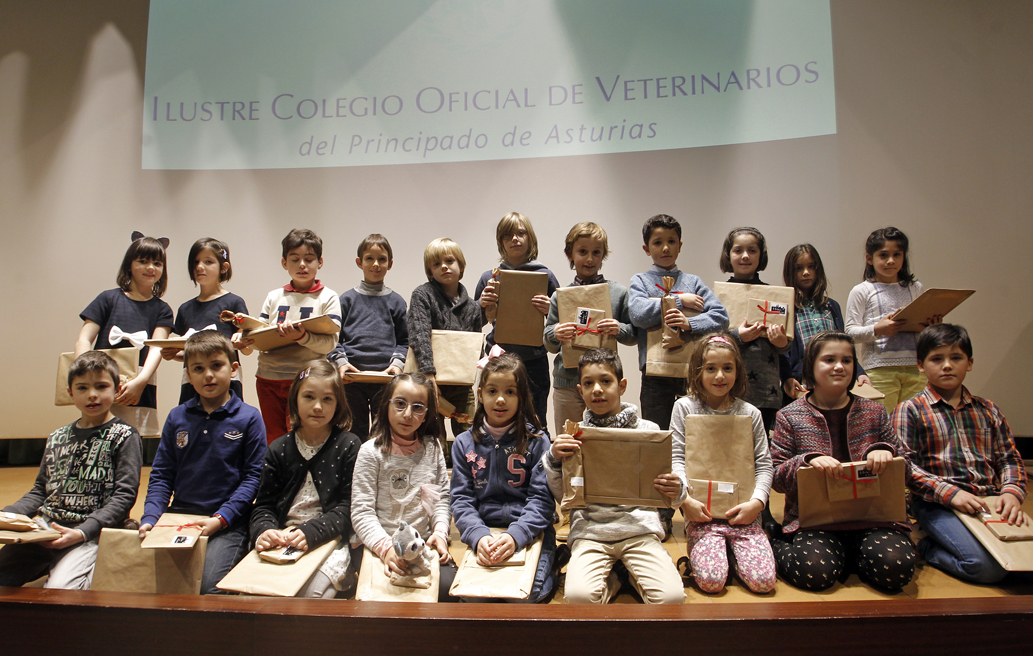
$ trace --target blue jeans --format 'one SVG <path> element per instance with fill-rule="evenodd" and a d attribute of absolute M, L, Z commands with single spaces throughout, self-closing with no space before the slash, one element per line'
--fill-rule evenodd
<path fill-rule="evenodd" d="M 929 535 L 929 539 L 919 543 L 919 551 L 928 563 L 960 579 L 974 583 L 991 584 L 1001 581 L 1007 572 L 980 543 L 950 508 L 916 498 L 912 498 L 912 512 L 921 526 Z"/>
<path fill-rule="evenodd" d="M 248 523 L 245 518 L 240 518 L 235 524 L 219 531 L 208 538 L 207 547 L 201 585 L 201 594 L 226 594 L 215 587 L 243 557 L 247 554 L 249 547 Z"/>

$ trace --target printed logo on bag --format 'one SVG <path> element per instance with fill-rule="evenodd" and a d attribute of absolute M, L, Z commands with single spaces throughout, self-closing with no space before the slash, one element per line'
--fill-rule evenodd
<path fill-rule="evenodd" d="M 184 536 L 180 535 L 182 536 L 175 536 L 172 542 L 174 544 L 183 544 L 187 543 L 189 539 L 188 536 Z"/>
<path fill-rule="evenodd" d="M 785 316 L 788 314 L 788 308 L 786 304 L 770 303 L 768 311 L 769 314 L 775 314 Z"/>
<path fill-rule="evenodd" d="M 587 326 L 589 322 L 590 314 L 589 310 L 585 308 L 578 308 L 577 319 L 576 323 L 580 326 Z"/>
<path fill-rule="evenodd" d="M 176 446 L 179 448 L 184 448 L 187 446 L 189 438 L 189 434 L 186 430 L 177 432 L 176 437 Z"/>
<path fill-rule="evenodd" d="M 224 433 L 223 437 L 230 440 L 237 440 L 243 437 L 242 432 L 238 431 L 231 431 Z"/>

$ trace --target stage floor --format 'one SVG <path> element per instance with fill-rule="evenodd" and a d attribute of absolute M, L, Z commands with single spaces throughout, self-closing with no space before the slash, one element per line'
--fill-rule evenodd
<path fill-rule="evenodd" d="M 780 581 L 774 592 L 764 595 L 752 593 L 733 577 L 723 592 L 716 594 L 706 594 L 700 591 L 691 580 L 686 582 L 686 603 L 693 604 L 853 601 L 876 601 L 914 599 L 955 599 L 1005 597 L 1020 595 L 1033 595 L 1033 575 L 1025 580 L 1009 580 L 995 586 L 969 584 L 951 577 L 920 561 L 914 579 L 900 594 L 893 595 L 880 592 L 860 582 L 855 575 L 823 592 L 811 592 L 798 589 Z M 31 488 L 38 469 L 30 467 L 0 467 L 0 508 L 15 501 Z M 675 536 L 664 544 L 675 562 L 687 552 L 680 514 L 675 521 Z M 150 467 L 143 467 L 140 491 L 131 515 L 137 519 L 141 517 Z M 462 557 L 465 549 L 453 525 L 452 555 L 458 559 Z M 783 496 L 773 492 L 771 503 L 772 511 L 776 518 L 781 518 Z M 640 601 L 630 594 L 621 594 L 614 601 L 619 604 L 636 604 Z M 563 604 L 564 600 L 561 588 L 552 600 L 552 604 Z M 1028 498 L 1025 505 L 1026 512 L 1033 515 L 1033 502 Z"/>

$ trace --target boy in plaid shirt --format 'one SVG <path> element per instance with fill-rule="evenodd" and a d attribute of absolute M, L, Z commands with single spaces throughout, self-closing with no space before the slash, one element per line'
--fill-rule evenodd
<path fill-rule="evenodd" d="M 1021 525 L 1026 521 L 1021 506 L 1026 494 L 1026 473 L 1007 421 L 996 405 L 990 401 L 970 394 L 963 382 L 973 363 L 971 339 L 963 327 L 950 324 L 935 324 L 923 330 L 917 341 L 918 368 L 929 378 L 925 391 L 895 407 L 893 424 L 901 440 L 913 451 L 912 461 L 916 468 L 912 484 L 912 512 L 928 535 L 919 542 L 918 550 L 928 563 L 961 579 L 978 583 L 995 583 L 1004 578 L 1006 572 L 959 520 L 951 509 L 973 514 L 987 509 L 982 497 L 998 496 L 994 510 L 1011 524 Z"/>

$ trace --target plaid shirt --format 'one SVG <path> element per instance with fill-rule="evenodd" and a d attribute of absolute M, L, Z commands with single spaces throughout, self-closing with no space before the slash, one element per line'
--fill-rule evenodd
<path fill-rule="evenodd" d="M 900 438 L 912 452 L 912 461 L 918 470 L 911 490 L 927 501 L 947 505 L 960 489 L 978 496 L 987 496 L 1011 493 L 1023 502 L 1026 492 L 1026 476 L 1024 466 L 1006 419 L 995 404 L 988 400 L 973 396 L 963 387 L 961 400 L 956 410 L 928 386 L 921 394 L 898 405 L 894 413 L 893 425 Z"/>
<path fill-rule="evenodd" d="M 818 307 L 811 303 L 807 303 L 796 309 L 795 318 L 795 337 L 805 345 L 814 337 L 820 333 L 837 329 L 829 304 Z"/>

